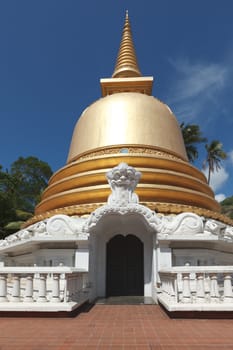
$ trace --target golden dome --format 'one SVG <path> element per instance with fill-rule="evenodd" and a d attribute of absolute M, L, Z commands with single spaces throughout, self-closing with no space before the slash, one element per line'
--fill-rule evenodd
<path fill-rule="evenodd" d="M 221 208 L 214 198 L 214 193 L 208 185 L 204 174 L 188 162 L 180 127 L 175 117 L 168 106 L 157 99 L 151 96 L 153 77 L 141 77 L 137 64 L 127 14 L 119 53 L 113 78 L 101 79 L 102 97 L 84 110 L 75 127 L 68 156 L 67 165 L 55 173 L 50 180 L 48 187 L 44 192 L 40 203 L 36 208 L 35 215 L 26 225 L 56 214 L 78 215 L 89 214 L 98 207 L 106 203 L 110 190 L 105 173 L 123 161 L 134 167 L 143 174 L 136 189 L 140 202 L 153 210 L 163 213 L 176 213 L 188 211 L 216 219 L 228 220 L 219 214 Z"/>
<path fill-rule="evenodd" d="M 132 145 L 143 146 L 148 145 L 157 149 L 166 151 L 179 157 L 186 160 L 187 158 L 183 140 L 178 122 L 168 106 L 151 96 L 139 93 L 130 92 L 124 93 L 117 93 L 100 99 L 85 110 L 78 121 L 75 127 L 71 143 L 68 159 L 68 163 L 78 159 L 81 155 L 96 149 L 122 145 L 125 147 Z"/>

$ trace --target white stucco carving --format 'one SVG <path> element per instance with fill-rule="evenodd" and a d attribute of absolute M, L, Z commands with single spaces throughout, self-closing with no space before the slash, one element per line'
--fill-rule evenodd
<path fill-rule="evenodd" d="M 48 220 L 47 225 L 47 233 L 54 236 L 55 235 L 59 236 L 74 235 L 76 236 L 77 240 L 84 240 L 88 239 L 88 234 L 83 230 L 86 220 L 85 218 L 75 217 L 70 217 L 66 215 L 55 215 Z"/>
<path fill-rule="evenodd" d="M 222 223 L 212 219 L 207 219 L 204 226 L 204 233 L 207 234 L 211 234 L 219 236 L 220 235 L 222 230 L 226 227 L 226 225 Z"/>
<path fill-rule="evenodd" d="M 137 171 L 133 167 L 129 166 L 125 163 L 121 163 L 110 171 L 106 174 L 109 184 L 111 188 L 112 192 L 108 199 L 108 205 L 115 205 L 120 207 L 125 206 L 130 203 L 138 203 L 139 201 L 137 194 L 134 191 L 138 183 L 141 176 L 141 173 Z"/>
<path fill-rule="evenodd" d="M 121 163 L 110 171 L 106 174 L 108 181 L 112 191 L 108 198 L 107 204 L 101 207 L 96 209 L 90 216 L 87 221 L 85 227 L 85 231 L 87 232 L 95 227 L 100 220 L 104 217 L 112 214 L 123 215 L 138 214 L 144 217 L 146 222 L 153 230 L 157 231 L 160 226 L 161 221 L 157 214 L 148 208 L 144 206 L 139 204 L 139 199 L 137 195 L 134 191 L 142 174 L 132 167 L 125 163 Z"/>
<path fill-rule="evenodd" d="M 193 213 L 180 213 L 182 214 L 167 216 L 163 216 L 162 221 L 162 226 L 160 232 L 160 234 L 164 234 L 168 235 L 175 234 L 192 234 L 190 235 L 196 234 L 203 233 L 203 221 L 201 217 Z"/>
<path fill-rule="evenodd" d="M 224 233 L 223 234 L 223 238 L 230 241 L 233 241 L 233 227 L 231 226 L 227 226 L 225 229 Z"/>
<path fill-rule="evenodd" d="M 87 219 L 78 217 L 71 217 L 64 215 L 55 215 L 49 219 L 34 224 L 28 227 L 8 236 L 4 239 L 0 240 L 0 250 L 10 246 L 28 241 L 33 238 L 46 238 L 46 242 L 51 236 L 51 240 L 52 239 L 57 237 L 60 238 L 63 236 L 72 235 L 76 236 L 74 238 L 78 240 L 87 240 L 89 235 L 82 230 Z"/>
<path fill-rule="evenodd" d="M 45 235 L 49 234 L 47 232 L 47 220 L 43 221 L 41 221 L 31 226 L 30 227 L 30 231 L 31 231 L 37 234 L 38 235 Z"/>
<path fill-rule="evenodd" d="M 161 219 L 157 216 L 157 214 L 148 208 L 142 205 L 138 204 L 128 204 L 127 206 L 123 207 L 112 205 L 107 204 L 95 210 L 90 216 L 85 226 L 85 231 L 89 232 L 89 230 L 94 228 L 100 220 L 104 217 L 112 214 L 123 215 L 128 215 L 137 214 L 142 215 L 146 222 L 153 230 L 158 231 L 160 227 L 161 223 Z"/>
<path fill-rule="evenodd" d="M 48 220 L 47 225 L 47 230 L 48 234 L 54 235 L 58 234 L 73 235 L 79 233 L 77 232 L 82 232 L 83 224 L 85 223 L 85 219 L 73 217 L 70 217 L 66 215 L 55 215 Z"/>

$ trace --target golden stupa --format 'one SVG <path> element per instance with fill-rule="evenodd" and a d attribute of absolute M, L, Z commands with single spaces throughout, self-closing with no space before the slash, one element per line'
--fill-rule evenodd
<path fill-rule="evenodd" d="M 110 190 L 105 173 L 120 163 L 124 162 L 134 167 L 142 173 L 142 177 L 136 191 L 142 204 L 161 213 L 178 213 L 187 211 L 226 221 L 227 217 L 221 216 L 219 204 L 215 201 L 213 192 L 207 183 L 205 175 L 188 162 L 180 127 L 174 115 L 168 106 L 151 95 L 152 91 L 153 77 L 143 77 L 140 72 L 137 61 L 133 43 L 128 13 L 126 15 L 122 38 L 114 72 L 111 78 L 100 80 L 102 92 L 102 97 L 84 110 L 75 127 L 70 147 L 67 164 L 53 175 L 39 205 L 36 208 L 35 215 L 27 224 L 35 222 L 59 213 L 70 215 L 80 215 L 89 214 L 98 207 L 106 203 Z"/>

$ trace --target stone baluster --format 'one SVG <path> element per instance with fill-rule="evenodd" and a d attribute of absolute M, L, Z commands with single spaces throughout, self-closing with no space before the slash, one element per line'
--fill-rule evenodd
<path fill-rule="evenodd" d="M 213 302 L 219 302 L 219 291 L 217 278 L 217 274 L 215 273 L 211 273 L 210 276 L 211 283 L 210 286 L 210 301 Z"/>
<path fill-rule="evenodd" d="M 164 289 L 167 297 L 168 295 L 168 277 L 166 274 L 164 284 Z"/>
<path fill-rule="evenodd" d="M 190 273 L 182 273 L 183 285 L 182 289 L 183 289 L 182 299 L 182 303 L 188 303 L 192 302 L 190 286 Z"/>
<path fill-rule="evenodd" d="M 60 276 L 60 300 L 61 302 L 65 301 L 66 287 L 66 275 L 63 273 L 61 273 Z"/>
<path fill-rule="evenodd" d="M 39 280 L 39 284 L 38 297 L 37 302 L 47 302 L 46 293 L 46 279 L 47 275 L 45 274 L 40 274 Z"/>
<path fill-rule="evenodd" d="M 11 301 L 15 302 L 19 302 L 20 300 L 20 280 L 19 275 L 15 275 L 14 274 L 13 279 L 12 296 Z"/>
<path fill-rule="evenodd" d="M 205 301 L 205 295 L 204 278 L 204 274 L 202 273 L 196 273 L 196 283 L 197 287 L 196 298 L 196 302 L 199 303 L 204 303 Z"/>
<path fill-rule="evenodd" d="M 70 289 L 71 285 L 70 276 L 71 275 L 67 274 L 64 276 L 66 277 L 65 280 L 64 297 L 64 301 L 67 302 L 69 302 L 71 299 L 71 293 L 70 291 L 71 287 Z"/>
<path fill-rule="evenodd" d="M 233 301 L 232 284 L 232 278 L 230 273 L 224 273 L 224 299 L 223 299 L 225 303 L 229 303 Z"/>
<path fill-rule="evenodd" d="M 161 280 L 161 285 L 162 293 L 164 296 L 165 292 L 165 280 L 164 275 L 162 275 L 160 276 Z"/>
<path fill-rule="evenodd" d="M 177 300 L 175 286 L 176 277 L 175 275 L 171 275 L 169 279 L 169 297 L 171 302 L 176 302 Z"/>
<path fill-rule="evenodd" d="M 52 295 L 51 302 L 60 302 L 60 283 L 59 276 L 60 278 L 59 274 L 53 274 L 52 285 Z"/>
<path fill-rule="evenodd" d="M 8 302 L 7 293 L 7 275 L 3 274 L 1 275 L 0 276 L 0 302 Z"/>
<path fill-rule="evenodd" d="M 24 298 L 24 302 L 33 302 L 33 277 L 32 275 L 28 275 L 26 279 L 26 285 Z"/>

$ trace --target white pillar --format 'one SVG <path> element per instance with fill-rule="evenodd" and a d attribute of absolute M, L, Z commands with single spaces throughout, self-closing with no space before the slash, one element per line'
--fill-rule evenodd
<path fill-rule="evenodd" d="M 175 302 L 177 302 L 177 290 L 176 286 L 177 278 L 177 274 L 175 275 L 176 274 L 169 276 L 169 289 L 170 301 Z"/>
<path fill-rule="evenodd" d="M 60 295 L 59 274 L 53 274 L 52 287 L 52 295 L 51 302 L 60 302 Z"/>
<path fill-rule="evenodd" d="M 44 274 L 40 274 L 39 283 L 39 290 L 37 302 L 47 302 L 46 293 L 46 276 L 48 275 Z"/>
<path fill-rule="evenodd" d="M 202 273 L 196 273 L 196 282 L 197 286 L 196 299 L 197 303 L 204 303 L 205 301 L 205 296 L 204 279 L 204 274 Z"/>
<path fill-rule="evenodd" d="M 191 302 L 191 298 L 190 281 L 190 273 L 184 273 L 182 274 L 183 284 L 183 288 L 182 303 L 189 303 Z"/>
<path fill-rule="evenodd" d="M 11 301 L 15 302 L 19 302 L 20 300 L 20 279 L 18 275 L 14 275 L 13 278 L 13 284 L 12 293 L 12 297 Z"/>
<path fill-rule="evenodd" d="M 229 273 L 224 273 L 224 302 L 227 303 L 232 302 L 233 300 L 232 285 L 231 278 L 231 274 Z"/>
<path fill-rule="evenodd" d="M 26 279 L 26 286 L 25 291 L 24 302 L 33 302 L 33 277 L 32 275 L 28 275 Z"/>
<path fill-rule="evenodd" d="M 219 300 L 219 292 L 217 278 L 217 274 L 215 273 L 211 273 L 210 276 L 211 283 L 210 288 L 210 301 L 213 302 L 218 302 Z"/>
<path fill-rule="evenodd" d="M 6 281 L 7 275 L 3 274 L 1 275 L 0 276 L 0 302 L 8 302 L 7 295 L 7 279 Z"/>

